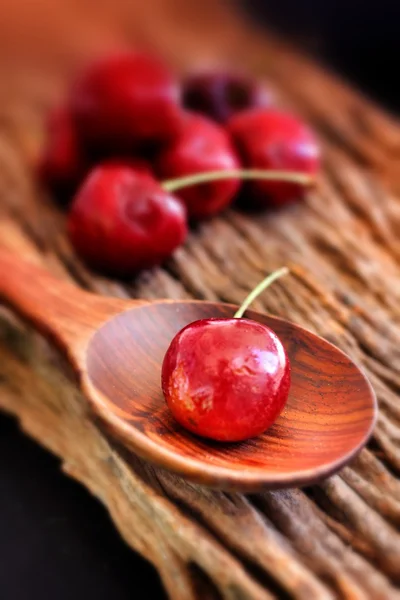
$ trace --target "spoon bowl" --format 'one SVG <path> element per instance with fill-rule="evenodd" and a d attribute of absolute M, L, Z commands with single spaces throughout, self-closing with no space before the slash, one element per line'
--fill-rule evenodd
<path fill-rule="evenodd" d="M 192 321 L 212 317 L 231 318 L 238 307 L 210 302 L 164 302 L 160 301 L 119 314 L 100 328 L 92 338 L 87 349 L 87 367 L 84 385 L 91 396 L 96 395 L 96 406 L 103 405 L 102 416 L 116 434 L 124 433 L 124 442 L 144 457 L 197 482 L 216 487 L 251 491 L 262 488 L 276 488 L 308 484 L 335 471 L 352 457 L 362 446 L 370 435 L 376 412 L 374 394 L 368 381 L 347 355 L 323 339 L 288 321 L 250 311 L 245 316 L 267 325 L 277 333 L 288 352 L 292 369 L 292 383 L 286 407 L 274 425 L 259 437 L 241 443 L 220 443 L 198 438 L 177 424 L 165 403 L 160 385 L 163 358 L 172 339 L 179 330 Z"/>
<path fill-rule="evenodd" d="M 279 418 L 262 436 L 240 443 L 218 443 L 196 437 L 177 424 L 166 406 L 161 389 L 161 367 L 166 350 L 175 334 L 187 324 L 198 319 L 232 317 L 238 307 L 225 304 L 197 301 L 166 301 L 144 302 L 102 298 L 58 281 L 45 272 L 0 251 L 0 267 L 10 267 L 0 282 L 0 296 L 54 340 L 65 350 L 77 372 L 81 386 L 93 410 L 103 421 L 110 433 L 139 455 L 194 482 L 226 490 L 254 491 L 308 485 L 333 473 L 350 460 L 366 443 L 372 431 L 377 413 L 375 394 L 363 372 L 345 353 L 318 336 L 288 321 L 251 311 L 245 316 L 271 327 L 282 340 L 291 361 L 292 381 L 288 401 Z M 41 289 L 35 292 L 30 284 L 33 276 Z"/>

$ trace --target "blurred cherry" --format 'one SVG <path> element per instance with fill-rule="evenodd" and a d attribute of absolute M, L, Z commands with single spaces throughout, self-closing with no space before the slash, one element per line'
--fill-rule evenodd
<path fill-rule="evenodd" d="M 187 113 L 183 121 L 180 135 L 165 150 L 160 153 L 157 164 L 159 174 L 165 179 L 170 179 L 212 171 L 234 170 L 240 167 L 239 159 L 228 135 L 222 127 L 203 116 L 193 113 Z M 189 186 L 179 190 L 177 194 L 184 202 L 191 218 L 199 219 L 208 218 L 218 213 L 231 203 L 239 189 L 240 183 L 238 179 L 232 178 L 218 181 L 210 181 L 206 183 Z"/>
<path fill-rule="evenodd" d="M 185 240 L 187 233 L 186 212 L 182 203 L 171 194 L 165 192 L 153 178 L 144 173 L 122 165 L 105 165 L 94 168 L 89 174 L 78 191 L 72 205 L 68 221 L 68 231 L 70 239 L 77 253 L 89 266 L 104 273 L 124 277 L 133 275 L 139 270 L 161 264 Z"/>
<path fill-rule="evenodd" d="M 236 113 L 250 108 L 269 107 L 272 103 L 272 94 L 266 85 L 257 80 L 245 75 L 220 71 L 206 71 L 189 75 L 184 82 L 184 103 L 187 108 L 198 111 L 219 122 L 224 123 Z"/>
<path fill-rule="evenodd" d="M 245 166 L 250 169 L 279 170 L 313 176 L 317 174 L 320 164 L 320 149 L 314 133 L 302 120 L 288 113 L 276 110 L 265 110 L 259 109 L 246 111 L 235 116 L 228 122 L 228 128 L 236 144 Z M 297 183 L 281 181 L 266 181 L 261 179 L 250 182 L 246 187 L 260 206 L 279 206 L 300 198 L 305 194 L 306 186 Z"/>

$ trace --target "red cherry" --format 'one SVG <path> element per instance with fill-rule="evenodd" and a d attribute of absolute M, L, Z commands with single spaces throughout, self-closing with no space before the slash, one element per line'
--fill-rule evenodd
<path fill-rule="evenodd" d="M 246 111 L 232 118 L 227 125 L 234 139 L 246 167 L 255 169 L 282 170 L 311 175 L 317 174 L 320 163 L 320 150 L 316 139 L 310 128 L 299 119 L 292 115 L 275 110 L 259 110 Z M 261 180 L 257 180 L 248 184 L 250 190 L 259 205 L 263 206 L 284 204 L 301 197 L 304 193 L 304 186 L 294 183 Z"/>
<path fill-rule="evenodd" d="M 251 108 L 266 107 L 270 106 L 272 102 L 272 95 L 269 89 L 260 82 L 244 75 L 231 73 L 210 71 L 196 73 L 189 76 L 184 83 L 184 104 L 189 108 L 200 112 L 220 122 L 225 122 L 237 112 Z"/>
<path fill-rule="evenodd" d="M 162 386 L 167 404 L 176 420 L 188 430 L 201 436 L 221 441 L 238 441 L 259 435 L 273 423 L 285 405 L 290 387 L 290 364 L 282 343 L 274 332 L 266 326 L 252 320 L 232 318 L 228 319 L 206 319 L 193 322 L 180 331 L 173 340 L 165 356 L 162 369 Z"/>
<path fill-rule="evenodd" d="M 111 165 L 100 165 L 91 171 L 78 191 L 71 208 L 68 223 L 68 230 L 71 242 L 80 256 L 89 266 L 112 275 L 129 276 L 141 269 L 151 267 L 164 261 L 184 240 L 187 234 L 186 211 L 181 202 L 172 195 L 165 192 L 153 178 L 128 167 Z"/>
<path fill-rule="evenodd" d="M 70 99 L 71 109 L 81 134 L 91 144 L 110 144 L 114 147 L 125 149 L 142 142 L 157 142 L 167 140 L 174 136 L 178 131 L 181 118 L 180 99 L 180 90 L 177 80 L 159 59 L 149 55 L 128 53 L 105 57 L 89 65 L 72 87 Z"/>
<path fill-rule="evenodd" d="M 87 159 L 79 144 L 77 134 L 69 112 L 65 107 L 61 107 L 52 112 L 49 117 L 47 125 L 47 139 L 38 167 L 39 175 L 44 184 L 64 200 L 69 196 L 81 179 L 87 167 Z"/>
<path fill-rule="evenodd" d="M 160 154 L 158 162 L 159 173 L 165 178 L 176 178 L 211 171 L 230 170 L 239 168 L 239 161 L 228 135 L 221 127 L 204 117 L 189 113 L 183 122 L 181 132 L 178 138 Z M 195 185 L 180 189 L 177 193 L 187 206 L 189 216 L 198 219 L 207 218 L 219 212 L 231 202 L 237 193 L 240 186 L 239 179 L 227 179 L 219 181 L 212 181 L 199 185 Z"/>

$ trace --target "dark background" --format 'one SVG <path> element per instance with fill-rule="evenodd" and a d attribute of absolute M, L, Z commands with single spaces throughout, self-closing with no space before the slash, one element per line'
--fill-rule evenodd
<path fill-rule="evenodd" d="M 273 24 L 276 30 L 285 33 L 288 37 L 327 62 L 339 72 L 352 79 L 371 96 L 384 103 L 392 110 L 397 111 L 400 107 L 400 86 L 398 82 L 400 47 L 400 2 L 396 0 L 381 0 L 377 1 L 365 0 L 249 0 L 238 2 L 246 12 L 258 22 Z"/>
<path fill-rule="evenodd" d="M 57 600 L 131 600 L 152 594 L 156 598 L 165 598 L 158 576 L 152 567 L 126 547 L 114 529 L 106 512 L 99 503 L 77 484 L 60 473 L 58 461 L 20 433 L 11 419 L 0 415 L 0 596 L 2 600 L 34 600 L 51 597 Z M 400 108 L 400 95 L 397 79 L 398 73 L 400 5 L 397 1 L 390 2 L 386 0 L 369 4 L 360 0 L 335 0 L 320 2 L 308 0 L 281 0 L 274 2 L 254 0 L 242 4 L 250 15 L 272 24 L 309 50 L 316 53 L 370 94 L 394 110 Z"/>

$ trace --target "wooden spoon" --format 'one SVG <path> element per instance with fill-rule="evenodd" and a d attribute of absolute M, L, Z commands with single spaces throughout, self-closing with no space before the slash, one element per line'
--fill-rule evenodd
<path fill-rule="evenodd" d="M 241 443 L 214 443 L 198 438 L 183 430 L 173 419 L 164 401 L 160 385 L 160 374 L 163 357 L 172 338 L 183 326 L 197 319 L 213 317 L 232 317 L 237 307 L 225 304 L 197 301 L 127 301 L 94 295 L 53 277 L 45 271 L 0 249 L 0 297 L 54 342 L 66 353 L 76 372 L 82 389 L 95 413 L 103 420 L 110 432 L 137 454 L 190 480 L 217 488 L 249 491 L 305 485 L 331 474 L 350 460 L 367 442 L 376 419 L 377 409 L 375 395 L 366 377 L 347 355 L 323 339 L 290 322 L 250 311 L 247 316 L 271 327 L 281 338 L 288 352 L 292 367 L 292 384 L 287 406 L 275 424 L 263 436 Z"/>

